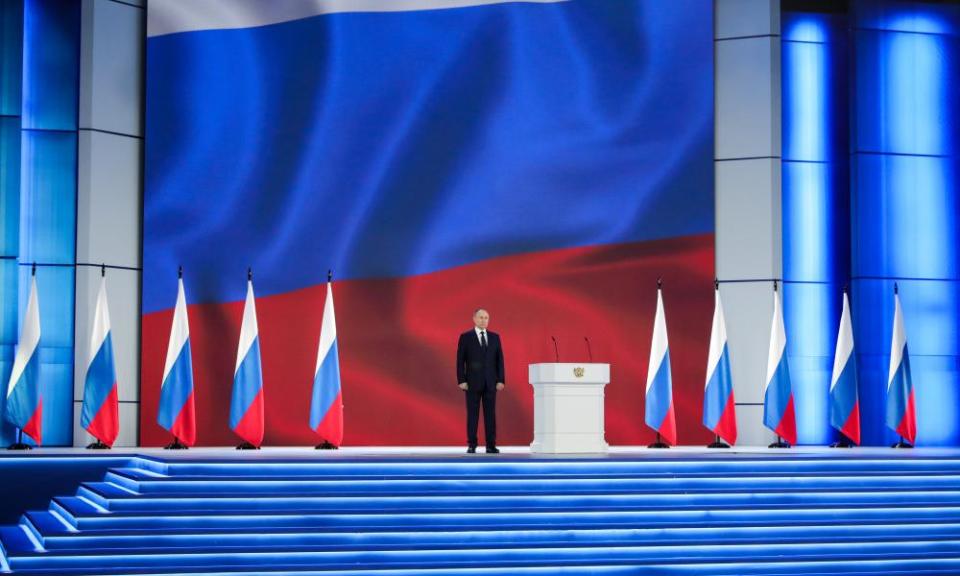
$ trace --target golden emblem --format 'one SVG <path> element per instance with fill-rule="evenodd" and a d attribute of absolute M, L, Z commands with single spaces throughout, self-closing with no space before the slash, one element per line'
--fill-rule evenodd
<path fill-rule="evenodd" d="M 585 369 L 582 367 L 575 367 L 573 370 L 574 374 L 576 378 L 581 378 L 583 377 L 585 373 Z"/>

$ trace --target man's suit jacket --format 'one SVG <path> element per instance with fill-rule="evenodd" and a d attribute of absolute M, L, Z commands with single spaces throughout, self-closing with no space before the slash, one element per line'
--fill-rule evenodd
<path fill-rule="evenodd" d="M 488 344 L 485 351 L 481 346 L 479 338 L 475 330 L 471 330 L 460 335 L 458 344 L 457 357 L 457 384 L 467 382 L 469 391 L 482 392 L 488 387 L 492 388 L 498 383 L 505 383 L 504 358 L 499 335 L 488 330 L 486 333 Z"/>

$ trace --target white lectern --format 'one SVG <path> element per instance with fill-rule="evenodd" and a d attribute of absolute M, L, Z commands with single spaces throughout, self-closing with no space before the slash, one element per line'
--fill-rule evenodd
<path fill-rule="evenodd" d="M 604 435 L 604 389 L 610 378 L 610 365 L 595 363 L 543 363 L 529 365 L 529 379 L 534 391 L 534 439 L 531 445 L 531 453 L 607 453 L 608 447 Z"/>

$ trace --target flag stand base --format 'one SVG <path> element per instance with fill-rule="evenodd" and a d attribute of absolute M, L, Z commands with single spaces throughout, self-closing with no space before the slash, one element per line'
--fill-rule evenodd
<path fill-rule="evenodd" d="M 709 449 L 729 449 L 731 445 L 725 444 L 717 434 L 714 441 L 706 447 Z"/>
<path fill-rule="evenodd" d="M 320 450 L 337 450 L 339 447 L 333 444 L 328 441 L 324 441 L 324 442 L 316 446 L 315 449 Z"/>
<path fill-rule="evenodd" d="M 898 442 L 892 445 L 891 448 L 902 449 L 912 449 L 914 446 L 905 441 L 902 437 Z"/>
<path fill-rule="evenodd" d="M 769 445 L 768 448 L 785 449 L 791 448 L 791 445 L 782 439 L 781 437 L 777 436 L 777 441 Z"/>
<path fill-rule="evenodd" d="M 98 439 L 96 442 L 91 443 L 86 446 L 86 449 L 97 450 L 108 450 L 112 448 Z"/>
<path fill-rule="evenodd" d="M 667 443 L 663 442 L 661 436 L 659 432 L 656 433 L 656 438 L 655 442 L 647 446 L 648 449 L 668 449 L 671 447 Z"/>
<path fill-rule="evenodd" d="M 7 447 L 8 450 L 31 450 L 32 448 L 31 446 L 25 443 L 21 442 L 16 442 Z"/>
<path fill-rule="evenodd" d="M 180 442 L 179 438 L 175 437 L 173 442 L 165 446 L 164 449 L 169 450 L 185 450 L 190 447 Z"/>
<path fill-rule="evenodd" d="M 261 448 L 258 446 L 256 446 L 249 442 L 245 441 L 236 447 L 237 450 L 258 450 Z"/>
<path fill-rule="evenodd" d="M 840 438 L 838 441 L 831 444 L 829 448 L 851 448 L 855 445 L 844 435 L 840 433 Z"/>

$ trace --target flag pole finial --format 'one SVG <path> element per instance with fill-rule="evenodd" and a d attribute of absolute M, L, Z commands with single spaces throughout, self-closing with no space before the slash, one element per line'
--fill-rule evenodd
<path fill-rule="evenodd" d="M 898 284 L 896 281 L 894 284 L 894 292 L 896 296 L 898 293 Z"/>
<path fill-rule="evenodd" d="M 31 272 L 31 276 L 35 276 L 36 274 L 36 266 L 37 268 L 36 262 L 34 262 L 32 263 Z"/>
<path fill-rule="evenodd" d="M 719 280 L 716 276 L 714 282 L 714 284 L 715 290 L 718 291 L 719 289 Z"/>
<path fill-rule="evenodd" d="M 658 277 L 657 282 L 657 286 L 658 290 L 662 288 L 662 277 Z"/>
<path fill-rule="evenodd" d="M 183 275 L 183 269 L 182 265 L 178 267 L 178 279 L 182 279 Z"/>
<path fill-rule="evenodd" d="M 773 281 L 773 288 L 775 292 L 778 290 L 778 281 L 779 280 L 775 279 Z"/>
<path fill-rule="evenodd" d="M 248 281 L 252 281 L 252 268 L 250 267 L 248 267 L 247 274 Z"/>
<path fill-rule="evenodd" d="M 328 283 L 331 282 L 332 282 L 332 269 L 328 269 L 327 279 Z"/>
<path fill-rule="evenodd" d="M 101 277 L 105 277 L 105 273 L 106 267 L 105 263 L 102 263 L 101 266 Z"/>

